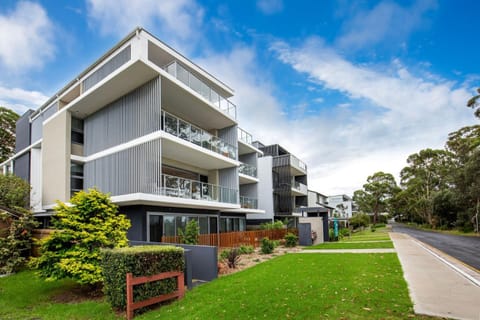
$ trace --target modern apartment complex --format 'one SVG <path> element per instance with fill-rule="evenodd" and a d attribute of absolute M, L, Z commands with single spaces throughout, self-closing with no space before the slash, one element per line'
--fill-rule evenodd
<path fill-rule="evenodd" d="M 292 218 L 301 216 L 300 207 L 308 206 L 307 170 L 306 164 L 278 144 L 270 145 L 266 146 L 257 141 L 253 144 L 263 152 L 263 156 L 258 158 L 259 180 L 259 207 L 266 210 L 266 214 L 260 215 L 248 215 L 248 224 L 255 225 L 276 219 L 284 219 L 286 218 L 294 222 L 297 220 Z"/>
<path fill-rule="evenodd" d="M 353 213 L 352 207 L 353 208 L 354 207 L 352 198 L 350 196 L 343 194 L 339 195 L 328 196 L 328 202 L 329 206 L 333 207 L 334 209 L 332 213 L 334 215 L 335 215 L 340 218 L 351 218 Z"/>
<path fill-rule="evenodd" d="M 263 152 L 253 145 L 251 135 L 238 127 L 236 106 L 229 100 L 234 94 L 233 90 L 219 80 L 143 29 L 139 27 L 68 84 L 37 110 L 25 113 L 17 123 L 16 155 L 1 165 L 5 172 L 12 172 L 30 182 L 32 186 L 31 201 L 35 214 L 47 222 L 57 199 L 67 203 L 73 193 L 93 187 L 111 194 L 112 200 L 133 221 L 128 236 L 130 240 L 149 241 L 161 241 L 163 237 L 175 236 L 179 228 L 183 228 L 190 219 L 198 220 L 201 234 L 246 230 L 246 216 L 250 214 L 262 215 L 266 211 L 258 209 L 259 178 L 257 172 L 258 161 Z M 301 177 L 291 181 L 305 182 Z"/>

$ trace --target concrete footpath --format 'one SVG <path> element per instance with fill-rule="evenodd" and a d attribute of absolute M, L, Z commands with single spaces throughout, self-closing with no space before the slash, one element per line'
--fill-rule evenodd
<path fill-rule="evenodd" d="M 404 272 L 404 276 L 408 284 L 410 295 L 414 304 L 414 313 L 457 319 L 480 320 L 480 272 L 467 267 L 457 260 L 424 244 L 417 240 L 405 234 L 392 232 L 390 235 L 392 239 Z"/>

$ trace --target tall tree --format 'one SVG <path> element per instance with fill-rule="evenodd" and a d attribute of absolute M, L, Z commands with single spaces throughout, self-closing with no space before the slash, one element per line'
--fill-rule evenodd
<path fill-rule="evenodd" d="M 478 95 L 476 95 L 469 99 L 467 103 L 467 106 L 474 109 L 475 108 L 478 106 L 479 106 L 480 96 L 480 88 L 477 88 L 477 91 Z M 474 113 L 476 117 L 480 118 L 480 108 L 477 108 Z"/>
<path fill-rule="evenodd" d="M 383 211 L 389 210 L 390 199 L 399 191 L 399 189 L 394 178 L 390 173 L 377 172 L 367 178 L 367 183 L 363 185 L 363 190 L 357 190 L 354 194 L 354 199 L 358 204 L 361 210 L 371 210 L 374 215 L 374 224 L 377 222 L 378 214 Z"/>
<path fill-rule="evenodd" d="M 16 122 L 20 116 L 14 112 L 7 108 L 0 106 L 0 164 L 6 160 L 14 154 L 15 146 L 15 136 Z"/>
<path fill-rule="evenodd" d="M 407 160 L 408 166 L 401 170 L 401 185 L 405 188 L 409 198 L 410 206 L 420 216 L 422 220 L 435 227 L 437 222 L 434 219 L 434 205 L 433 201 L 436 193 L 447 188 L 452 185 L 452 182 L 450 173 L 453 167 L 452 155 L 449 151 L 441 150 L 423 149 L 418 153 L 410 155 Z"/>

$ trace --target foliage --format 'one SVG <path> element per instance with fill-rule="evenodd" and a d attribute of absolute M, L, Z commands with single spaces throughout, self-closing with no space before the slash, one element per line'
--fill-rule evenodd
<path fill-rule="evenodd" d="M 390 201 L 399 190 L 399 189 L 392 174 L 381 172 L 377 172 L 367 178 L 367 183 L 363 185 L 363 190 L 359 190 L 355 191 L 353 200 L 358 204 L 360 210 L 364 212 L 372 212 L 374 215 L 374 219 L 373 223 L 376 223 L 379 213 L 383 211 L 389 211 L 390 207 Z"/>
<path fill-rule="evenodd" d="M 341 241 L 337 242 L 327 242 L 311 246 L 305 248 L 305 250 L 326 249 L 381 249 L 394 248 L 392 241 L 388 241 L 362 242 L 344 242 Z"/>
<path fill-rule="evenodd" d="M 104 279 L 104 292 L 109 303 L 116 308 L 125 309 L 126 305 L 126 274 L 131 273 L 135 276 L 148 276 L 171 271 L 184 271 L 184 249 L 172 246 L 138 246 L 136 247 L 131 247 L 112 249 L 105 249 L 101 251 L 101 263 L 102 275 Z M 176 285 L 176 279 L 167 279 L 146 284 L 134 286 L 134 295 L 135 301 L 141 300 L 175 291 Z"/>
<path fill-rule="evenodd" d="M 479 106 L 480 94 L 480 88 L 477 88 L 477 92 L 479 94 L 472 97 L 472 98 L 468 100 L 467 105 L 467 107 L 474 108 L 478 107 Z M 477 108 L 474 113 L 476 117 L 480 118 L 480 108 Z"/>
<path fill-rule="evenodd" d="M 241 254 L 239 248 L 230 248 L 232 249 L 224 250 L 222 253 L 222 258 L 223 256 L 225 261 L 226 260 L 229 268 L 236 268 L 238 262 Z"/>
<path fill-rule="evenodd" d="M 30 203 L 29 204 L 30 191 L 31 189 L 29 183 L 17 176 L 10 174 L 4 175 L 0 173 L 0 205 L 11 209 L 22 208 L 29 209 Z"/>
<path fill-rule="evenodd" d="M 198 244 L 199 240 L 199 236 L 200 230 L 198 223 L 196 220 L 190 220 L 187 224 L 185 230 L 185 232 L 181 229 L 179 227 L 178 232 L 180 239 L 180 243 L 194 245 Z"/>
<path fill-rule="evenodd" d="M 286 234 L 284 238 L 285 240 L 285 247 L 295 247 L 297 245 L 298 237 L 294 234 L 289 232 L 289 233 Z"/>
<path fill-rule="evenodd" d="M 363 213 L 358 213 L 350 218 L 349 220 L 349 224 L 353 229 L 357 229 L 363 227 L 367 227 L 370 223 L 370 218 L 367 214 Z"/>
<path fill-rule="evenodd" d="M 15 140 L 16 122 L 19 118 L 19 115 L 10 109 L 0 106 L 0 164 L 8 159 L 14 154 L 15 146 Z"/>
<path fill-rule="evenodd" d="M 263 230 L 270 230 L 283 229 L 285 228 L 285 224 L 280 220 L 276 220 L 278 221 L 264 223 L 260 225 L 260 228 Z"/>
<path fill-rule="evenodd" d="M 239 248 L 240 255 L 241 254 L 250 254 L 254 253 L 255 250 L 253 246 L 249 245 L 241 245 Z"/>
<path fill-rule="evenodd" d="M 32 213 L 25 209 L 18 208 L 14 211 L 9 209 L 5 210 L 0 207 L 0 223 L 3 222 L 8 228 L 5 235 L 0 237 L 0 274 L 16 272 L 21 268 L 29 256 L 32 245 L 32 231 L 38 224 L 35 220 Z"/>
<path fill-rule="evenodd" d="M 276 242 L 273 240 L 271 240 L 267 237 L 266 237 L 262 239 L 261 248 L 261 252 L 264 254 L 272 254 L 276 246 Z"/>
<path fill-rule="evenodd" d="M 71 278 L 82 284 L 100 284 L 103 280 L 100 262 L 100 248 L 115 248 L 127 246 L 128 242 L 126 234 L 131 222 L 123 215 L 118 214 L 118 207 L 111 202 L 109 196 L 91 188 L 88 192 L 82 191 L 76 193 L 70 200 L 71 206 L 58 201 L 55 208 L 56 214 L 52 219 L 53 224 L 57 230 L 41 242 L 42 255 L 33 261 L 33 265 L 38 267 L 40 275 L 48 280 Z"/>

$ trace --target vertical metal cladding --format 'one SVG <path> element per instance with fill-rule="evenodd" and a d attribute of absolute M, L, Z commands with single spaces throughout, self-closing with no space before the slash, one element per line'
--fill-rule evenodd
<path fill-rule="evenodd" d="M 133 147 L 92 161 L 85 164 L 85 178 L 84 182 L 86 188 L 91 188 L 95 187 L 104 192 L 111 193 L 112 196 L 129 194 L 134 193 L 144 193 L 159 194 L 161 185 L 161 140 L 157 139 Z"/>
<path fill-rule="evenodd" d="M 42 135 L 43 129 L 43 122 L 52 116 L 58 109 L 58 102 L 56 102 L 48 107 L 44 110 L 32 121 L 31 126 L 31 141 L 32 143 L 37 141 L 42 138 L 43 134 Z"/>
<path fill-rule="evenodd" d="M 231 168 L 219 169 L 219 185 L 226 188 L 230 188 L 228 190 L 224 189 L 224 191 L 220 198 L 221 202 L 236 203 L 239 201 L 238 194 L 239 183 L 238 176 L 238 167 L 233 167 Z"/>
<path fill-rule="evenodd" d="M 238 133 L 237 125 L 232 126 L 228 127 L 218 130 L 218 137 L 232 146 L 237 146 L 238 142 Z M 238 151 L 237 154 L 236 160 L 238 160 Z"/>
<path fill-rule="evenodd" d="M 131 59 L 131 49 L 130 45 L 129 45 L 102 66 L 83 81 L 83 90 L 86 91 L 92 87 L 113 72 Z"/>
<path fill-rule="evenodd" d="M 100 151 L 129 141 L 161 129 L 161 79 L 157 77 L 126 95 L 85 119 L 84 126 L 85 144 L 84 151 L 87 156 Z"/>
<path fill-rule="evenodd" d="M 30 116 L 33 112 L 33 110 L 29 110 L 23 114 L 18 120 L 16 124 L 16 128 L 15 151 L 16 153 L 22 150 L 27 147 L 31 144 L 31 137 Z"/>

